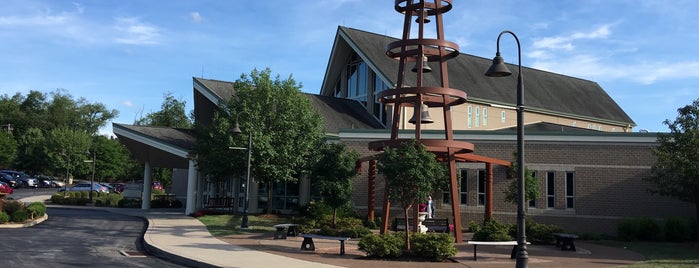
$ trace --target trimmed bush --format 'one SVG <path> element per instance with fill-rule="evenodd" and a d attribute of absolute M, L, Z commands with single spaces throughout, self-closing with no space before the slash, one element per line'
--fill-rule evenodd
<path fill-rule="evenodd" d="M 686 241 L 692 239 L 689 222 L 685 219 L 677 217 L 672 217 L 664 220 L 664 228 L 665 240 L 673 242 L 681 242 Z"/>
<path fill-rule="evenodd" d="M 431 234 L 413 233 L 410 238 L 411 246 L 411 255 L 426 258 L 431 261 L 440 262 L 452 257 L 456 255 L 457 251 L 454 245 L 454 239 L 451 235 L 446 233 L 436 234 Z"/>
<path fill-rule="evenodd" d="M 18 201 L 14 200 L 6 200 L 3 205 L 3 211 L 5 211 L 8 215 L 12 215 L 14 213 L 23 209 L 24 208 L 24 204 Z"/>
<path fill-rule="evenodd" d="M 15 211 L 14 213 L 10 214 L 10 221 L 20 223 L 22 223 L 28 220 L 29 216 L 29 215 L 28 211 L 24 210 L 19 210 L 21 211 Z"/>
<path fill-rule="evenodd" d="M 358 249 L 366 252 L 368 257 L 377 258 L 396 258 L 402 256 L 405 242 L 404 237 L 397 233 L 389 233 L 381 235 L 375 234 L 370 234 L 362 237 L 358 244 Z"/>
<path fill-rule="evenodd" d="M 493 219 L 485 222 L 483 226 L 475 233 L 474 231 L 473 240 L 480 241 L 510 241 L 514 240 L 510 234 L 510 230 L 514 227 L 507 224 L 500 223 Z"/>
<path fill-rule="evenodd" d="M 344 237 L 359 238 L 372 232 L 368 228 L 364 226 L 361 220 L 356 218 L 342 218 L 338 219 L 335 228 L 332 227 L 331 216 L 329 222 L 325 222 L 325 218 L 323 221 L 324 225 L 320 227 L 320 231 L 318 233 L 322 235 L 333 236 L 342 236 Z"/>
<path fill-rule="evenodd" d="M 619 239 L 629 241 L 635 241 L 639 240 L 644 241 L 658 241 L 662 239 L 662 231 L 661 227 L 659 223 L 653 219 L 647 218 L 628 218 L 620 221 L 617 225 L 617 234 Z"/>
<path fill-rule="evenodd" d="M 0 211 L 0 224 L 3 224 L 9 222 L 10 218 L 10 217 L 6 212 L 2 211 Z"/>
<path fill-rule="evenodd" d="M 560 233 L 564 231 L 563 229 L 555 225 L 551 225 L 541 224 L 531 221 L 527 221 L 526 226 L 526 231 L 527 241 L 534 243 L 552 244 L 555 243 L 555 238 L 552 233 Z M 514 232 L 516 233 L 516 227 Z M 514 235 L 516 238 L 516 234 Z"/>
<path fill-rule="evenodd" d="M 46 211 L 46 207 L 43 203 L 39 202 L 33 202 L 26 207 L 26 209 L 29 213 L 30 218 L 35 219 L 33 218 L 45 216 Z"/>

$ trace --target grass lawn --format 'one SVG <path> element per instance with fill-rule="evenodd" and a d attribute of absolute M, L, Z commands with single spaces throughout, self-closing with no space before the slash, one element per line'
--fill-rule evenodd
<path fill-rule="evenodd" d="M 206 215 L 198 218 L 201 222 L 205 224 L 208 230 L 213 236 L 217 237 L 230 235 L 254 233 L 269 232 L 275 231 L 273 225 L 283 223 L 290 223 L 291 219 L 283 217 L 278 217 L 274 215 L 262 215 L 258 216 L 248 215 L 248 229 L 240 229 L 242 217 L 241 215 Z"/>
<path fill-rule="evenodd" d="M 624 248 L 640 253 L 646 258 L 646 261 L 641 262 L 631 265 L 620 267 L 643 268 L 659 267 L 666 268 L 694 268 L 699 267 L 699 243 L 695 242 L 679 243 L 655 242 L 644 242 L 636 241 L 632 242 L 622 241 L 597 241 L 600 244 L 617 247 Z"/>

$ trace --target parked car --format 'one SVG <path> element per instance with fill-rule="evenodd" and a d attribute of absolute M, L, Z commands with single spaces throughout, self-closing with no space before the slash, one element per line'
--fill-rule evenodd
<path fill-rule="evenodd" d="M 125 187 L 124 183 L 111 183 L 108 185 L 112 186 L 113 191 L 116 193 L 122 193 L 124 191 Z"/>
<path fill-rule="evenodd" d="M 91 187 L 90 188 L 90 183 L 79 183 L 67 189 L 69 191 L 90 191 Z M 92 187 L 92 191 L 98 192 L 109 193 L 109 189 L 106 187 L 98 183 L 94 183 Z M 66 189 L 60 189 L 59 192 L 61 192 L 65 190 Z"/>
<path fill-rule="evenodd" d="M 4 173 L 0 173 L 0 182 L 3 182 L 7 184 L 11 187 L 14 188 L 18 187 L 18 184 L 17 179 L 15 179 L 12 175 Z"/>
<path fill-rule="evenodd" d="M 61 188 L 65 187 L 65 182 L 60 179 L 53 179 L 49 182 L 51 183 L 51 187 L 56 188 Z"/>
<path fill-rule="evenodd" d="M 19 184 L 15 187 L 24 187 L 37 188 L 39 185 L 39 181 L 35 178 L 33 178 L 22 172 L 10 170 L 0 170 L 0 173 L 3 173 L 8 174 L 12 176 L 17 180 Z"/>
<path fill-rule="evenodd" d="M 14 190 L 9 184 L 0 181 L 0 193 L 8 194 L 12 194 Z"/>

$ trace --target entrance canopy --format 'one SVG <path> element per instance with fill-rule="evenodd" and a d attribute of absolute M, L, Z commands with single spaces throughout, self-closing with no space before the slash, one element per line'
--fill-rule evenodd
<path fill-rule="evenodd" d="M 125 145 L 135 158 L 145 163 L 149 163 L 154 167 L 173 168 L 186 169 L 189 167 L 188 158 L 196 143 L 195 136 L 191 130 L 163 127 L 141 126 L 117 124 L 113 124 L 113 130 L 115 134 L 119 139 L 121 143 Z"/>

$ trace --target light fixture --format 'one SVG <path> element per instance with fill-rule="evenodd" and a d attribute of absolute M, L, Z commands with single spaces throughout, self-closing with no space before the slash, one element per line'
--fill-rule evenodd
<path fill-rule="evenodd" d="M 422 103 L 421 102 L 420 109 L 418 110 L 414 110 L 413 118 L 409 119 L 409 123 L 414 124 L 416 124 L 416 117 L 418 112 L 422 113 L 421 114 L 421 124 L 427 124 L 434 123 L 434 120 L 430 117 L 428 109 L 429 108 L 426 104 Z"/>

